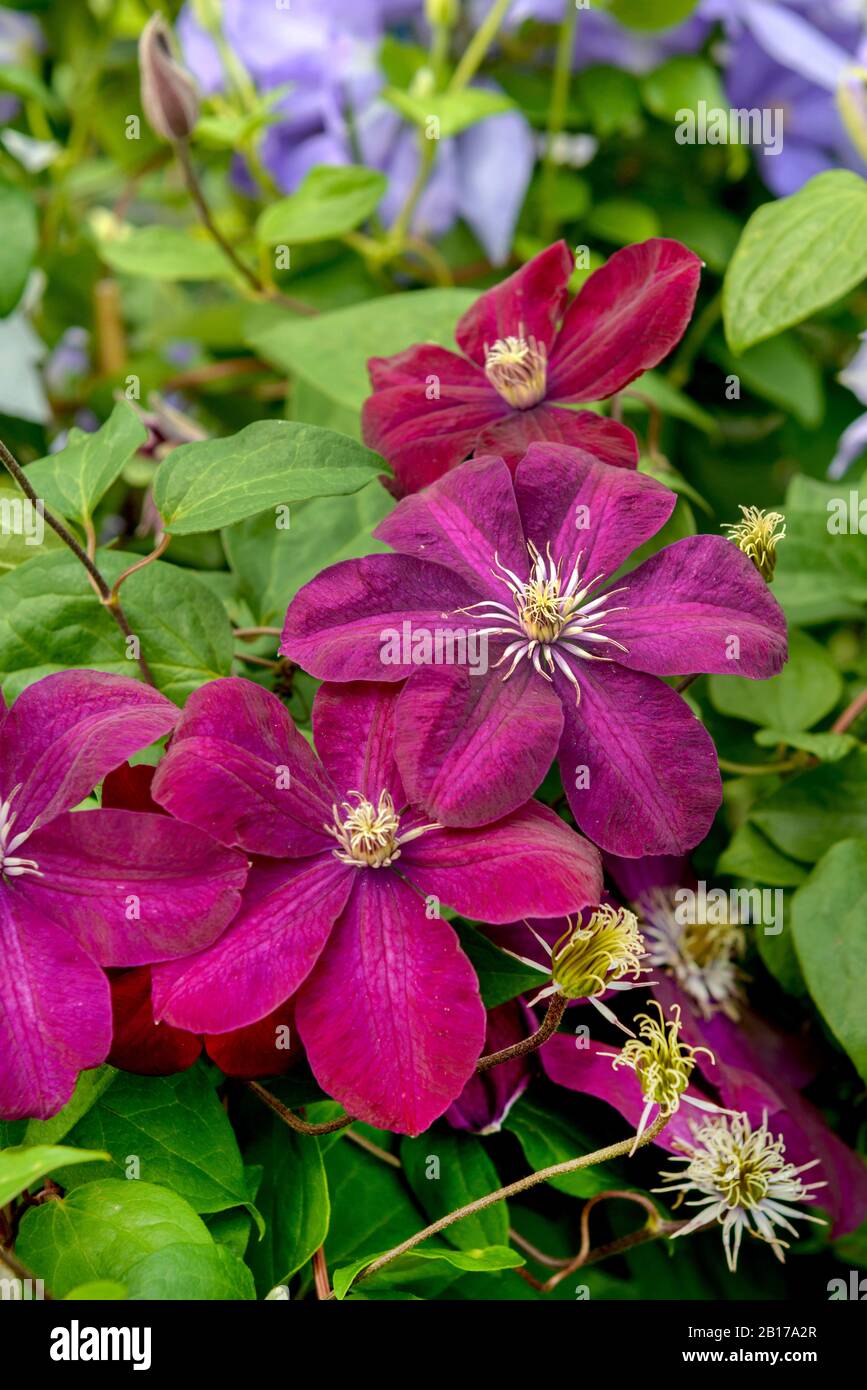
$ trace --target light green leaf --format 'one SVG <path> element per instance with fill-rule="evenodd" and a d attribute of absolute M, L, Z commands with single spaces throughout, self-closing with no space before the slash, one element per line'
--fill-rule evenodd
<path fill-rule="evenodd" d="M 719 712 L 755 724 L 793 733 L 808 729 L 835 707 L 843 691 L 842 676 L 823 646 L 794 628 L 789 635 L 789 658 L 780 674 L 767 680 L 757 681 L 738 676 L 712 675 L 709 680 L 710 700 Z"/>
<path fill-rule="evenodd" d="M 433 93 L 421 98 L 395 88 L 386 88 L 381 95 L 408 120 L 425 131 L 428 139 L 446 139 L 491 116 L 514 109 L 513 100 L 504 93 L 481 88 L 468 87 L 460 91 Z M 434 120 L 438 122 L 438 127 L 431 127 L 428 123 Z M 429 133 L 432 129 L 436 130 L 436 134 Z"/>
<path fill-rule="evenodd" d="M 641 93 L 648 110 L 662 120 L 677 121 L 684 110 L 696 110 L 700 101 L 705 102 L 708 109 L 728 109 L 717 69 L 706 59 L 689 55 L 679 55 L 671 58 L 646 76 L 641 82 Z"/>
<path fill-rule="evenodd" d="M 368 357 L 392 355 L 418 342 L 430 342 L 453 348 L 456 321 L 477 298 L 477 291 L 456 289 L 428 289 L 387 296 L 309 319 L 289 319 L 285 313 L 275 314 L 270 309 L 253 311 L 248 321 L 247 341 L 266 360 L 307 380 L 325 395 L 353 411 L 358 411 L 371 390 L 367 368 Z"/>
<path fill-rule="evenodd" d="M 595 203 L 586 217 L 586 229 L 592 236 L 623 246 L 658 236 L 660 231 L 659 217 L 652 208 L 635 200 L 623 198 L 612 198 Z"/>
<path fill-rule="evenodd" d="M 243 1205 L 264 1233 L 264 1221 L 248 1198 L 241 1155 L 230 1122 L 202 1066 L 168 1077 L 122 1074 L 74 1128 L 69 1138 L 73 1144 L 107 1149 L 107 1161 L 85 1174 L 73 1173 L 61 1184 L 70 1189 L 87 1182 L 125 1176 L 130 1154 L 138 1160 L 137 1178 L 167 1187 L 185 1199 L 199 1213 L 213 1213 Z"/>
<path fill-rule="evenodd" d="M 38 225 L 35 205 L 30 193 L 16 185 L 0 180 L 0 223 L 3 233 L 0 243 L 0 318 L 5 318 L 15 309 L 25 288 L 38 244 Z"/>
<path fill-rule="evenodd" d="M 159 467 L 154 488 L 154 500 L 167 530 L 175 534 L 189 534 L 223 527 L 266 509 L 315 497 L 354 493 L 387 468 L 379 456 L 352 439 L 315 426 L 293 422 L 266 420 L 251 424 L 234 436 L 184 445 L 172 451 Z"/>
<path fill-rule="evenodd" d="M 683 208 L 672 206 L 661 210 L 663 234 L 681 241 L 706 262 L 710 269 L 719 274 L 724 271 L 736 247 L 740 235 L 741 225 L 737 218 L 726 210 L 717 208 Z"/>
<path fill-rule="evenodd" d="M 105 493 L 147 439 L 147 431 L 129 402 L 117 402 L 109 418 L 98 431 L 90 434 L 74 427 L 70 432 L 68 442 L 62 451 L 30 464 L 26 470 L 28 480 L 49 509 L 78 520 L 89 518 Z"/>
<path fill-rule="evenodd" d="M 810 993 L 832 1033 L 848 1054 L 863 1080 L 867 1081 L 867 1014 L 864 1009 L 864 980 L 867 973 L 867 839 L 847 839 L 835 844 L 817 865 L 804 885 L 796 893 L 792 907 L 792 925 L 796 949 Z"/>
<path fill-rule="evenodd" d="M 395 505 L 393 499 L 377 481 L 346 497 L 311 499 L 292 506 L 288 530 L 276 527 L 274 512 L 264 512 L 225 529 L 222 534 L 229 565 L 239 582 L 239 593 L 256 616 L 256 623 L 266 626 L 283 619 L 287 605 L 298 590 L 324 568 L 343 560 L 385 551 L 388 547 L 372 538 L 371 532 Z"/>
<path fill-rule="evenodd" d="M 750 217 L 728 269 L 723 288 L 723 315 L 730 348 L 738 353 L 804 319 L 843 296 L 867 275 L 867 181 L 848 170 L 832 170 L 815 176 L 795 195 L 763 205 Z"/>
<path fill-rule="evenodd" d="M 753 808 L 750 818 L 769 839 L 785 853 L 807 863 L 814 863 L 838 841 L 854 835 L 867 838 L 867 750 L 859 749 L 840 762 L 825 764 L 791 778 L 783 786 Z"/>
<path fill-rule="evenodd" d="M 121 1301 L 127 1299 L 127 1291 L 125 1286 L 115 1281 L 107 1280 L 94 1280 L 79 1285 L 64 1295 L 64 1301 Z"/>
<path fill-rule="evenodd" d="M 237 1256 L 224 1245 L 178 1243 L 164 1246 L 134 1264 L 126 1276 L 127 1296 L 131 1301 L 222 1301 L 255 1300 L 255 1290 L 251 1272 Z"/>
<path fill-rule="evenodd" d="M 717 861 L 717 872 L 739 878 L 749 883 L 766 886 L 797 886 L 804 881 L 808 872 L 807 868 L 789 857 L 773 846 L 755 826 L 747 822 L 737 828 L 730 842 Z"/>
<path fill-rule="evenodd" d="M 400 1157 L 407 1180 L 430 1221 L 434 1220 L 502 1186 L 498 1173 L 482 1142 L 473 1135 L 438 1131 L 415 1139 L 404 1138 L 401 1142 Z M 461 1250 L 473 1250 L 479 1247 L 508 1244 L 509 1220 L 506 1202 L 500 1202 L 454 1224 L 443 1233 L 445 1239 Z"/>
<path fill-rule="evenodd" d="M 453 1267 L 464 1271 L 481 1272 L 492 1272 L 520 1267 L 526 1263 L 522 1256 L 506 1246 L 461 1250 L 420 1246 L 408 1254 L 397 1259 L 375 1278 L 388 1278 L 389 1282 L 407 1282 L 419 1275 L 418 1261 L 443 1261 Z M 334 1271 L 333 1286 L 336 1298 L 341 1301 L 345 1298 L 355 1277 L 378 1256 L 372 1255 L 357 1260 L 353 1264 Z"/>
<path fill-rule="evenodd" d="M 108 1156 L 102 1151 L 94 1151 L 61 1146 L 36 1145 L 32 1147 L 22 1146 L 0 1150 L 0 1207 L 4 1206 L 25 1189 L 33 1187 L 40 1179 L 66 1165 L 90 1163 Z"/>
<path fill-rule="evenodd" d="M 862 519 L 858 510 L 864 489 L 858 490 L 857 481 L 830 484 L 797 474 L 790 483 L 782 509 L 786 518 L 786 538 L 779 547 L 774 592 L 792 622 L 800 625 L 826 622 L 835 619 L 862 618 L 867 607 L 867 546 L 858 528 Z"/>
<path fill-rule="evenodd" d="M 24 562 L 62 549 L 64 544 L 54 530 L 50 528 L 11 478 L 0 476 L 0 573 L 14 569 Z"/>
<path fill-rule="evenodd" d="M 133 276 L 166 281 L 204 281 L 234 279 L 237 273 L 217 245 L 203 233 L 162 225 L 142 228 L 125 227 L 99 239 L 99 255 L 113 270 Z"/>
<path fill-rule="evenodd" d="M 648 411 L 647 403 L 638 399 L 634 393 L 640 393 L 651 401 L 663 415 L 683 420 L 710 435 L 717 433 L 718 428 L 713 417 L 694 402 L 683 392 L 671 384 L 665 376 L 655 371 L 647 371 L 627 387 L 622 397 L 625 412 Z M 693 494 L 697 500 L 699 494 Z"/>
<path fill-rule="evenodd" d="M 245 1155 L 247 1160 L 261 1164 L 264 1170 L 262 1183 L 257 1195 L 257 1202 L 265 1221 L 264 1239 L 258 1240 L 251 1234 L 246 1258 L 262 1295 L 279 1283 L 284 1283 L 305 1264 L 325 1241 L 328 1230 L 330 1211 L 328 1188 L 319 1142 L 315 1137 L 295 1134 L 276 1118 L 267 1118 Z"/>
<path fill-rule="evenodd" d="M 782 335 L 770 341 L 760 343 L 738 356 L 727 351 L 721 343 L 716 347 L 711 343 L 707 355 L 719 363 L 727 373 L 736 375 L 750 391 L 787 411 L 808 428 L 817 428 L 824 414 L 825 402 L 821 372 L 817 363 L 793 335 Z"/>
<path fill-rule="evenodd" d="M 772 728 L 758 731 L 754 737 L 757 744 L 763 747 L 775 747 L 782 743 L 786 743 L 791 747 L 808 752 L 823 762 L 836 762 L 845 757 L 858 746 L 858 741 L 853 735 L 828 732 L 813 733 L 795 732 Z"/>
<path fill-rule="evenodd" d="M 53 1144 L 65 1137 L 78 1121 L 113 1083 L 119 1073 L 112 1066 L 105 1065 L 80 1073 L 72 1097 L 57 1114 L 46 1120 L 31 1119 L 27 1123 L 23 1142 L 28 1145 Z"/>
<path fill-rule="evenodd" d="M 268 206 L 258 220 L 256 230 L 258 241 L 268 247 L 283 242 L 294 244 L 320 241 L 340 236 L 354 229 L 374 212 L 387 189 L 387 179 L 382 173 L 356 165 L 340 166 L 317 166 L 310 170 L 295 193 Z"/>
<path fill-rule="evenodd" d="M 638 30 L 653 30 L 667 28 L 680 23 L 689 17 L 697 7 L 698 0 L 653 0 L 652 4 L 645 0 L 608 0 L 606 11 L 616 20 L 627 27 Z"/>
<path fill-rule="evenodd" d="M 138 678 L 138 664 L 127 657 L 123 634 L 97 599 L 78 560 L 66 551 L 28 562 L 0 578 L 0 668 L 4 673 L 3 689 L 8 698 L 14 698 L 28 683 L 52 672 L 75 667 L 86 667 Z M 124 610 L 160 691 L 179 704 L 204 681 L 230 674 L 233 649 L 231 625 L 221 601 L 190 572 L 159 560 L 129 577 L 122 589 Z M 109 584 L 130 564 L 130 556 L 107 551 L 97 553 L 97 564 Z"/>

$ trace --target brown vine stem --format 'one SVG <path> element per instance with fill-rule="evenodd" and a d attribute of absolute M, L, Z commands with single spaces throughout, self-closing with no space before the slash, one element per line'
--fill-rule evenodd
<path fill-rule="evenodd" d="M 454 1210 L 413 1235 L 374 1260 L 355 1276 L 353 1285 L 375 1274 L 401 1256 L 455 1223 L 553 1178 L 563 1176 L 587 1167 L 631 1154 L 638 1148 L 652 1142 L 665 1126 L 669 1117 L 660 1114 L 638 1140 L 633 1136 L 591 1153 L 542 1169 Z"/>
<path fill-rule="evenodd" d="M 324 1248 L 320 1246 L 314 1253 L 312 1257 L 312 1263 L 316 1293 L 319 1300 L 328 1300 L 331 1295 L 331 1290 Z"/>
<path fill-rule="evenodd" d="M 264 626 L 252 626 L 254 627 L 239 628 L 233 629 L 233 635 L 237 638 L 255 638 L 261 636 L 274 636 L 279 637 L 283 634 L 280 628 Z"/>
<path fill-rule="evenodd" d="M 632 1201 L 643 1207 L 648 1214 L 648 1220 L 644 1227 L 626 1237 L 620 1237 L 617 1243 L 622 1249 L 638 1243 L 637 1236 L 649 1239 L 661 1233 L 661 1227 L 671 1224 L 677 1229 L 681 1223 L 664 1223 L 653 1202 L 643 1194 L 624 1189 L 613 1189 L 596 1195 L 585 1203 L 582 1209 L 580 1225 L 581 1233 L 581 1245 L 578 1253 L 574 1258 L 564 1262 L 558 1262 L 560 1268 L 545 1281 L 540 1281 L 524 1270 L 517 1271 L 526 1281 L 543 1293 L 549 1293 L 564 1279 L 586 1265 L 596 1252 L 590 1249 L 589 1217 L 593 1209 L 599 1202 L 613 1198 Z M 628 1241 L 629 1245 L 623 1246 L 622 1241 Z M 601 1250 L 607 1247 L 597 1247 Z"/>
<path fill-rule="evenodd" d="M 476 1073 L 482 1073 L 494 1066 L 517 1057 L 523 1056 L 536 1050 L 556 1032 L 566 1008 L 567 1000 L 565 996 L 558 993 L 553 996 L 549 1005 L 543 1022 L 537 1031 L 529 1037 L 500 1051 L 481 1057 L 476 1066 Z"/>
<path fill-rule="evenodd" d="M 845 733 L 850 727 L 867 709 L 867 686 L 862 692 L 853 700 L 844 712 L 840 715 L 831 728 L 831 733 Z"/>
<path fill-rule="evenodd" d="M 248 1080 L 245 1085 L 285 1123 L 296 1132 L 311 1135 L 322 1135 L 343 1129 L 356 1122 L 352 1116 L 344 1115 L 334 1120 L 318 1124 L 308 1122 L 302 1119 L 257 1082 Z"/>
<path fill-rule="evenodd" d="M 113 598 L 111 589 L 95 563 L 61 521 L 55 517 L 38 497 L 23 469 L 4 443 L 0 440 L 0 460 L 32 504 L 40 509 L 45 520 L 81 563 L 88 575 L 90 581 L 103 605 L 111 615 L 125 637 L 136 640 L 119 600 Z M 135 659 L 145 681 L 154 688 L 156 684 L 145 658 L 140 653 Z"/>
<path fill-rule="evenodd" d="M 121 586 L 130 575 L 143 569 L 161 557 L 165 552 L 171 540 L 170 533 L 163 533 L 157 545 L 151 553 L 145 556 L 127 568 L 117 579 L 111 589 L 111 602 L 114 606 L 117 602 L 118 592 Z"/>

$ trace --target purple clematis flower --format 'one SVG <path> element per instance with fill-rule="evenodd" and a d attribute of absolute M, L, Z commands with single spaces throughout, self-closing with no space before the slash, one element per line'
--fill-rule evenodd
<path fill-rule="evenodd" d="M 154 797 L 173 814 L 256 856 L 240 914 L 218 942 L 190 960 L 157 967 L 153 973 L 154 1016 L 184 1029 L 215 1034 L 254 1023 L 294 994 L 297 1024 L 313 1071 L 321 1085 L 359 1119 L 411 1134 L 420 1133 L 455 1100 L 473 1071 L 485 1038 L 485 1015 L 476 978 L 450 926 L 439 918 L 440 901 L 473 918 L 499 923 L 529 913 L 552 917 L 599 892 L 601 873 L 597 852 L 547 808 L 531 803 L 483 830 L 450 830 L 436 824 L 407 797 L 395 760 L 399 691 L 386 684 L 321 687 L 314 702 L 314 730 L 321 763 L 275 696 L 245 680 L 224 678 L 192 694 L 153 784 Z"/>
<path fill-rule="evenodd" d="M 446 1120 L 455 1128 L 485 1135 L 498 1132 L 510 1110 L 528 1086 L 532 1076 L 531 1063 L 529 1056 L 518 1056 L 470 1077 L 460 1094 L 445 1113 Z M 531 1012 L 521 1000 L 513 999 L 488 1011 L 484 1051 L 486 1055 L 497 1052 L 525 1040 L 535 1031 L 536 1025 Z"/>
<path fill-rule="evenodd" d="M 829 478 L 841 478 L 867 451 L 867 411 L 854 419 L 841 435 L 832 461 L 828 470 Z M 867 332 L 860 334 L 860 345 L 853 359 L 839 375 L 840 382 L 851 390 L 861 404 L 867 407 Z"/>
<path fill-rule="evenodd" d="M 343 562 L 323 572 L 300 591 L 288 609 L 280 650 L 315 675 L 326 680 L 409 680 L 400 700 L 396 752 L 410 798 L 447 825 L 480 825 L 506 814 L 531 796 L 558 754 L 566 794 L 578 825 L 601 847 L 628 856 L 681 852 L 705 837 L 722 795 L 713 741 L 682 699 L 658 677 L 697 671 L 768 677 L 779 671 L 787 653 L 784 615 L 750 561 L 724 537 L 697 535 L 668 546 L 617 583 L 617 569 L 671 516 L 676 495 L 644 475 L 603 464 L 579 450 L 541 443 L 531 446 L 513 478 L 502 459 L 476 458 L 398 505 L 374 533 L 397 552 Z M 463 631 L 467 653 L 486 654 L 473 665 L 435 664 L 446 632 Z"/>
<path fill-rule="evenodd" d="M 104 1062 L 112 1040 L 110 986 L 100 966 L 130 966 L 164 960 L 203 948 L 218 936 L 237 908 L 247 869 L 245 860 L 194 829 L 160 816 L 105 809 L 71 812 L 112 768 L 171 729 L 180 712 L 164 697 L 132 680 L 89 671 L 68 671 L 46 677 L 25 690 L 3 715 L 0 727 L 0 1057 L 0 1117 L 50 1116 L 69 1098 L 78 1072 Z"/>
<path fill-rule="evenodd" d="M 463 356 L 440 347 L 420 343 L 389 358 L 371 358 L 368 365 L 374 393 L 365 402 L 362 419 L 365 442 L 384 456 L 394 470 L 398 488 L 407 494 L 429 484 L 472 454 L 498 453 L 513 468 L 531 443 L 543 439 L 585 448 L 610 464 L 633 468 L 637 462 L 637 445 L 630 430 L 593 412 L 571 410 L 570 405 L 609 398 L 667 355 L 678 342 L 691 315 L 698 286 L 701 261 L 677 241 L 657 238 L 621 249 L 588 278 L 575 300 L 568 304 L 568 283 L 575 264 L 566 242 L 554 243 L 501 283 L 482 294 L 457 323 L 456 339 Z"/>

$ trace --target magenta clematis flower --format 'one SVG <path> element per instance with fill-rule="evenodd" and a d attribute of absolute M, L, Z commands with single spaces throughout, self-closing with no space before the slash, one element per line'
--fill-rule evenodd
<path fill-rule="evenodd" d="M 578 826 L 601 847 L 626 856 L 680 852 L 703 839 L 721 800 L 721 785 L 713 741 L 681 697 L 658 676 L 715 671 L 763 679 L 779 672 L 787 652 L 784 614 L 749 559 L 724 537 L 704 535 L 687 538 L 663 549 L 618 582 L 612 578 L 634 550 L 660 529 L 675 505 L 675 494 L 642 474 L 608 467 L 579 450 L 548 444 L 531 446 L 513 478 L 502 459 L 476 458 L 398 505 L 374 533 L 397 551 L 344 562 L 327 569 L 298 593 L 287 612 L 281 651 L 314 675 L 327 680 L 409 680 L 400 701 L 396 755 L 410 799 L 446 825 L 480 825 L 506 814 L 533 794 L 558 752 L 564 787 Z M 448 658 L 444 636 L 459 628 L 475 664 L 437 664 L 437 652 Z"/>
<path fill-rule="evenodd" d="M 619 250 L 589 278 L 568 308 L 568 281 L 574 269 L 573 255 L 564 241 L 552 245 L 496 287 L 483 293 L 457 324 L 456 339 L 463 356 L 434 345 L 419 344 L 388 358 L 371 358 L 368 364 L 374 394 L 365 402 L 362 418 L 365 443 L 382 454 L 393 468 L 398 492 L 412 494 L 474 454 L 497 454 L 513 469 L 531 443 L 544 440 L 581 447 L 608 463 L 633 469 L 637 461 L 637 442 L 629 429 L 592 411 L 574 411 L 569 405 L 606 399 L 664 358 L 681 338 L 692 311 L 699 282 L 701 260 L 676 241 L 657 238 Z"/>
<path fill-rule="evenodd" d="M 162 816 L 107 809 L 72 811 L 112 768 L 171 729 L 180 713 L 167 699 L 135 681 L 95 672 L 74 670 L 48 676 L 27 688 L 2 716 L 0 736 L 0 1117 L 50 1116 L 69 1098 L 79 1071 L 104 1062 L 111 1044 L 111 1001 L 108 981 L 100 966 L 130 966 L 165 960 L 206 946 L 219 935 L 237 908 L 247 869 L 246 861 L 195 829 Z"/>
<path fill-rule="evenodd" d="M 532 1077 L 531 1060 L 528 1056 L 520 1056 L 501 1063 L 470 1077 L 460 1094 L 446 1111 L 445 1118 L 455 1128 L 485 1135 L 498 1132 L 510 1110 L 526 1089 Z M 535 1030 L 536 1025 L 532 1013 L 520 999 L 513 999 L 488 1011 L 484 1054 L 498 1052 L 528 1038 Z"/>
<path fill-rule="evenodd" d="M 483 831 L 446 830 L 409 802 L 394 759 L 399 691 L 388 685 L 323 686 L 314 700 L 314 729 L 321 763 L 275 696 L 242 679 L 222 679 L 192 694 L 153 784 L 154 797 L 173 814 L 256 856 L 239 916 L 216 944 L 186 961 L 159 966 L 153 972 L 154 1017 L 191 1031 L 217 1034 L 256 1022 L 294 994 L 297 1025 L 317 1081 L 358 1119 L 417 1135 L 447 1108 L 472 1073 L 485 1037 L 485 1015 L 476 978 L 450 926 L 438 916 L 440 901 L 473 918 L 500 923 L 529 912 L 551 917 L 600 891 L 599 854 L 545 807 L 531 803 Z"/>

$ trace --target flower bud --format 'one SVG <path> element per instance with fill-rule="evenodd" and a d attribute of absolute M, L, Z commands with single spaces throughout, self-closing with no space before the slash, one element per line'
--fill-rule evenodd
<path fill-rule="evenodd" d="M 171 143 L 186 139 L 195 127 L 199 111 L 198 93 L 193 79 L 174 57 L 169 26 L 160 14 L 155 14 L 147 23 L 139 41 L 139 56 L 142 104 L 147 120 L 158 136 Z"/>
<path fill-rule="evenodd" d="M 458 17 L 459 9 L 458 0 L 425 0 L 425 16 L 430 26 L 445 26 L 450 27 L 454 25 Z"/>
<path fill-rule="evenodd" d="M 759 508 L 740 505 L 743 518 L 741 522 L 724 524 L 722 529 L 729 532 L 729 539 L 735 543 L 741 551 L 749 557 L 767 583 L 771 584 L 776 564 L 776 548 L 779 541 L 785 538 L 785 517 L 777 512 L 765 512 Z"/>

